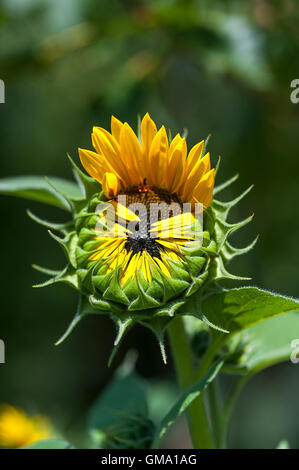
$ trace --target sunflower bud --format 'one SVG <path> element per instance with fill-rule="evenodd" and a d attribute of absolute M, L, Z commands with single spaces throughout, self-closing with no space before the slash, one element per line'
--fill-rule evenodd
<path fill-rule="evenodd" d="M 112 116 L 111 133 L 99 127 L 93 129 L 92 140 L 95 151 L 78 149 L 81 162 L 89 176 L 83 173 L 71 159 L 73 169 L 83 191 L 82 199 L 60 194 L 67 202 L 72 212 L 72 221 L 66 225 L 48 224 L 49 228 L 63 236 L 49 232 L 62 247 L 68 259 L 67 267 L 42 285 L 47 285 L 57 282 L 65 282 L 80 291 L 80 300 L 77 313 L 63 339 L 67 336 L 76 323 L 88 313 L 108 313 L 117 325 L 118 333 L 115 343 L 116 348 L 123 335 L 132 324 L 137 322 L 151 329 L 159 339 L 164 360 L 165 356 L 163 344 L 164 333 L 169 323 L 175 315 L 193 315 L 208 323 L 200 310 L 201 299 L 223 279 L 242 279 L 227 272 L 227 263 L 235 256 L 246 252 L 251 246 L 241 250 L 233 248 L 228 241 L 229 235 L 250 221 L 251 217 L 237 224 L 227 223 L 228 212 L 247 192 L 235 200 L 225 203 L 214 200 L 212 195 L 226 187 L 232 180 L 214 190 L 215 169 L 211 169 L 210 158 L 203 140 L 188 151 L 186 140 L 178 134 L 170 141 L 163 125 L 159 131 L 147 113 L 141 122 L 140 141 L 127 123 L 123 124 Z M 37 222 L 46 223 L 31 214 Z"/>

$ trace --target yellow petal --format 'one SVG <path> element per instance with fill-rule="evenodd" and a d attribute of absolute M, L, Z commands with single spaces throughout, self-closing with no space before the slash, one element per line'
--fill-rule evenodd
<path fill-rule="evenodd" d="M 187 150 L 186 143 L 185 139 L 180 139 L 177 145 L 173 150 L 170 156 L 169 162 L 166 175 L 166 189 L 171 193 L 177 192 L 180 186 L 182 181 L 184 181 L 185 176 L 186 156 Z"/>
<path fill-rule="evenodd" d="M 191 212 L 187 212 L 175 216 L 170 218 L 161 220 L 152 224 L 149 232 L 157 234 L 157 236 L 163 239 L 174 238 L 180 239 L 187 238 L 189 239 L 194 237 L 191 227 L 195 220 L 194 216 Z"/>
<path fill-rule="evenodd" d="M 115 173 L 123 182 L 127 187 L 127 175 L 125 167 L 122 160 L 120 156 L 120 147 L 118 143 L 114 137 L 108 132 L 104 129 L 99 127 L 93 127 L 92 140 L 94 146 L 98 153 L 102 154 L 105 158 L 108 163 L 109 167 L 108 171 Z"/>
<path fill-rule="evenodd" d="M 201 158 L 204 146 L 204 142 L 203 140 L 197 144 L 194 146 L 193 146 L 188 155 L 187 162 L 187 169 L 188 173 L 191 171 L 199 160 Z"/>
<path fill-rule="evenodd" d="M 191 198 L 194 190 L 199 183 L 205 173 L 207 173 L 210 169 L 210 156 L 209 151 L 204 157 L 199 159 L 196 163 L 193 168 L 187 176 L 185 183 L 182 197 L 184 201 L 189 201 Z"/>
<path fill-rule="evenodd" d="M 200 177 L 205 173 L 209 171 L 211 166 L 210 161 L 210 153 L 208 152 L 205 156 L 199 159 L 190 172 L 189 176 L 192 178 L 194 174 L 197 174 L 198 177 Z"/>
<path fill-rule="evenodd" d="M 109 272 L 115 269 L 120 266 L 121 266 L 125 259 L 126 255 L 126 250 L 121 249 L 124 247 L 120 246 L 115 253 L 115 255 L 109 264 L 108 269 L 107 267 L 107 272 Z"/>
<path fill-rule="evenodd" d="M 208 207 L 212 201 L 214 184 L 215 173 L 215 169 L 212 169 L 204 175 L 204 176 L 199 183 L 195 189 L 193 193 L 193 200 L 196 202 L 202 203 L 205 207 Z"/>
<path fill-rule="evenodd" d="M 179 253 L 175 251 L 173 249 L 171 250 L 166 250 L 166 255 L 170 258 L 177 261 L 182 261 L 183 259 L 179 254 Z"/>
<path fill-rule="evenodd" d="M 116 118 L 117 117 L 112 116 L 111 119 L 111 133 L 118 143 L 120 142 L 120 135 L 123 124 L 121 121 Z"/>
<path fill-rule="evenodd" d="M 144 175 L 143 176 L 144 169 L 142 163 L 142 154 L 140 144 L 136 135 L 130 126 L 126 122 L 122 128 L 120 136 L 120 151 L 122 156 L 127 164 L 129 171 L 129 175 L 131 182 L 135 185 L 137 185 L 143 181 Z"/>
<path fill-rule="evenodd" d="M 108 168 L 105 160 L 102 156 L 94 152 L 87 150 L 82 149 L 78 149 L 80 159 L 83 166 L 88 174 L 101 183 L 102 183 L 103 176 L 105 172 Z"/>
<path fill-rule="evenodd" d="M 105 242 L 99 245 L 99 247 L 98 251 L 97 251 L 91 255 L 89 259 L 91 260 L 102 259 L 108 258 L 112 253 L 119 249 L 120 246 L 125 244 L 125 240 L 120 238 L 114 238 L 116 239 L 112 239 L 114 243 L 109 243 L 109 240 L 106 244 Z"/>
<path fill-rule="evenodd" d="M 157 239 L 157 243 L 158 243 L 167 248 L 171 250 L 174 250 L 176 247 L 176 243 L 165 240 Z"/>
<path fill-rule="evenodd" d="M 157 128 L 156 125 L 152 119 L 150 118 L 149 113 L 145 113 L 147 114 L 143 117 L 141 124 L 141 136 L 142 148 L 144 155 L 148 155 L 149 153 L 152 142 L 157 132 Z"/>
<path fill-rule="evenodd" d="M 164 238 L 160 240 L 157 239 L 157 243 L 159 243 L 163 245 L 165 243 L 170 245 L 164 245 L 169 248 L 175 249 L 176 246 L 177 248 L 177 245 L 182 245 L 183 247 L 186 243 L 186 240 L 180 239 L 174 238 L 176 239 L 170 238 L 166 238 L 162 237 Z"/>
<path fill-rule="evenodd" d="M 159 258 L 155 257 L 154 258 L 154 259 L 156 263 L 164 274 L 168 277 L 171 277 L 171 274 L 168 268 L 165 263 L 162 262 Z"/>
<path fill-rule="evenodd" d="M 169 155 L 171 155 L 171 154 L 175 148 L 183 139 L 179 133 L 172 139 L 172 140 L 170 144 L 169 151 Z"/>
<path fill-rule="evenodd" d="M 149 256 L 148 252 L 145 252 L 144 259 L 144 268 L 146 272 L 146 278 L 150 283 L 152 280 L 152 275 L 149 263 L 150 254 Z"/>
<path fill-rule="evenodd" d="M 141 253 L 135 254 L 132 257 L 129 251 L 128 256 L 129 254 L 129 261 L 125 269 L 124 271 L 123 269 L 123 275 L 121 281 L 122 285 L 123 283 L 124 285 L 129 278 L 134 278 L 134 277 L 136 273 Z"/>
<path fill-rule="evenodd" d="M 163 187 L 163 183 L 166 182 L 166 176 L 165 172 L 167 164 L 168 158 L 168 151 L 169 147 L 167 134 L 164 126 L 162 126 L 153 139 L 152 144 L 150 150 L 149 160 L 150 164 L 149 175 L 149 183 L 157 187 Z"/>
<path fill-rule="evenodd" d="M 126 222 L 130 222 L 134 220 L 136 221 L 140 221 L 140 219 L 137 214 L 136 214 L 125 206 L 125 205 L 112 201 L 112 205 L 115 207 L 116 215 L 117 217 L 126 221 Z"/>
<path fill-rule="evenodd" d="M 109 172 L 105 172 L 103 177 L 102 186 L 104 192 L 107 198 L 110 199 L 114 198 L 117 196 L 119 189 L 119 181 L 117 177 L 114 173 Z"/>
<path fill-rule="evenodd" d="M 144 175 L 147 183 L 149 178 L 150 162 L 149 158 L 150 148 L 153 140 L 157 132 L 157 128 L 155 123 L 150 117 L 148 113 L 142 118 L 141 127 L 141 138 L 143 158 L 144 168 Z"/>

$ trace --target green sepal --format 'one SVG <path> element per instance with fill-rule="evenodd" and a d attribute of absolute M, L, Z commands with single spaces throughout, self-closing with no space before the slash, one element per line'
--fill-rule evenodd
<path fill-rule="evenodd" d="M 161 275 L 164 289 L 163 302 L 165 304 L 169 301 L 188 288 L 189 284 L 186 281 L 176 278 L 171 279 L 161 271 L 160 274 Z"/>
<path fill-rule="evenodd" d="M 168 317 L 155 317 L 151 319 L 141 320 L 140 323 L 144 326 L 148 328 L 153 332 L 157 339 L 159 344 L 162 357 L 164 364 L 168 363 L 167 362 L 167 358 L 164 341 L 165 339 L 165 332 L 169 324 L 172 319 L 169 315 Z"/>
<path fill-rule="evenodd" d="M 67 154 L 67 156 L 73 168 L 73 171 L 75 178 L 79 185 L 82 191 L 83 195 L 85 199 L 90 199 L 94 194 L 99 193 L 102 191 L 102 186 L 98 181 L 82 172 L 80 168 L 78 167 L 69 154 Z"/>
<path fill-rule="evenodd" d="M 200 272 L 206 263 L 206 258 L 202 256 L 193 256 L 195 257 L 186 256 L 186 261 L 188 268 L 189 274 L 190 272 L 191 276 L 197 277 L 199 272 Z"/>
<path fill-rule="evenodd" d="M 208 277 L 208 272 L 206 271 L 200 275 L 195 278 L 194 277 L 191 284 L 188 288 L 185 294 L 186 297 L 189 297 L 195 294 L 202 286 Z"/>
<path fill-rule="evenodd" d="M 258 240 L 259 236 L 255 236 L 257 237 L 248 245 L 242 248 L 238 248 L 234 247 L 227 241 L 223 247 L 222 250 L 222 257 L 225 265 L 229 263 L 231 260 L 237 256 L 243 255 L 248 253 L 251 249 L 253 249 L 256 244 Z"/>
<path fill-rule="evenodd" d="M 71 221 L 64 223 L 60 224 L 58 223 L 54 223 L 44 220 L 40 218 L 34 214 L 28 209 L 26 210 L 27 214 L 32 220 L 41 225 L 49 229 L 55 230 L 65 235 L 71 230 L 72 230 L 74 225 L 73 221 Z"/>
<path fill-rule="evenodd" d="M 132 317 L 128 315 L 122 316 L 111 315 L 111 317 L 115 324 L 116 325 L 117 333 L 110 356 L 108 362 L 108 367 L 110 367 L 113 361 L 115 356 L 117 353 L 122 340 L 132 325 L 133 325 L 134 321 Z"/>
<path fill-rule="evenodd" d="M 78 266 L 81 266 L 87 263 L 90 257 L 90 253 L 81 248 L 81 246 L 78 246 L 77 245 L 75 254 L 76 256 Z"/>
<path fill-rule="evenodd" d="M 124 310 L 123 306 L 117 303 L 97 298 L 95 295 L 90 295 L 89 298 L 89 302 L 93 308 L 100 310 L 103 313 L 119 314 L 123 314 Z"/>
<path fill-rule="evenodd" d="M 215 196 L 216 195 L 221 192 L 227 188 L 236 181 L 238 180 L 239 176 L 238 172 L 237 174 L 232 177 L 224 182 L 214 187 L 213 195 Z"/>
<path fill-rule="evenodd" d="M 84 196 L 80 197 L 74 197 L 67 194 L 57 189 L 53 183 L 47 178 L 46 179 L 46 180 L 53 190 L 57 196 L 58 197 L 59 195 L 61 199 L 65 201 L 65 202 L 69 207 L 72 213 L 75 218 L 86 205 L 86 199 Z M 99 187 L 100 191 L 101 187 Z"/>
<path fill-rule="evenodd" d="M 159 306 L 159 302 L 145 292 L 139 280 L 138 276 L 135 276 L 135 280 L 137 285 L 138 292 L 137 297 L 130 304 L 128 308 L 129 311 L 134 311 L 143 310 L 156 307 Z"/>
<path fill-rule="evenodd" d="M 228 216 L 230 210 L 235 206 L 253 189 L 254 185 L 249 186 L 246 190 L 233 200 L 225 202 L 219 201 L 215 199 L 213 201 L 213 205 L 214 209 L 218 212 L 218 216 L 220 213 L 223 220 L 226 220 Z"/>
<path fill-rule="evenodd" d="M 60 283 L 64 283 L 76 289 L 77 290 L 79 290 L 77 274 L 75 269 L 69 264 L 62 270 L 57 273 L 55 270 L 55 276 L 42 283 L 33 285 L 34 288 L 46 287 L 55 284 Z M 38 271 L 46 273 L 47 270 L 36 265 L 32 265 Z"/>
<path fill-rule="evenodd" d="M 252 278 L 235 275 L 234 275 L 228 272 L 225 266 L 223 261 L 222 256 L 219 256 L 214 259 L 210 264 L 210 265 L 207 282 L 205 287 L 207 287 L 209 282 L 213 282 L 213 283 L 228 279 L 229 280 L 246 281 L 251 279 Z"/>
<path fill-rule="evenodd" d="M 152 282 L 148 285 L 148 287 L 146 291 L 147 295 L 154 298 L 162 304 L 163 300 L 164 290 L 164 286 L 163 282 L 157 274 L 156 276 L 152 278 Z"/>
<path fill-rule="evenodd" d="M 87 295 L 91 293 L 95 294 L 96 292 L 95 287 L 94 289 L 94 284 L 92 272 L 94 267 L 92 266 L 88 268 L 90 269 L 85 270 L 81 269 L 77 269 L 78 280 L 79 288 L 81 292 L 86 294 Z"/>
<path fill-rule="evenodd" d="M 56 270 L 50 269 L 34 264 L 32 264 L 32 268 L 44 274 L 46 274 L 50 276 L 56 276 L 60 274 L 61 272 L 60 270 Z"/>
<path fill-rule="evenodd" d="M 217 325 L 217 322 L 213 322 L 204 315 L 202 308 L 202 295 L 199 293 L 197 293 L 186 299 L 186 302 L 178 309 L 177 313 L 181 315 L 187 315 L 192 316 L 197 318 L 207 325 L 210 328 L 214 330 L 219 331 L 223 333 L 227 333 L 229 331 Z"/>
<path fill-rule="evenodd" d="M 228 223 L 224 220 L 222 220 L 218 218 L 215 226 L 216 236 L 217 246 L 218 250 L 218 254 L 221 252 L 222 248 L 227 240 L 229 236 L 252 221 L 253 217 L 253 213 L 252 215 L 245 219 L 240 222 L 233 224 Z"/>
<path fill-rule="evenodd" d="M 87 297 L 83 295 L 80 294 L 77 308 L 76 313 L 74 317 L 64 334 L 56 341 L 55 346 L 60 345 L 69 335 L 74 328 L 86 315 L 91 314 L 99 314 L 98 310 L 93 309 L 89 302 Z"/>
<path fill-rule="evenodd" d="M 108 286 L 105 290 L 103 294 L 103 299 L 107 300 L 111 300 L 115 302 L 118 302 L 125 305 L 129 305 L 130 301 L 127 297 L 122 289 L 120 284 L 120 280 L 121 266 L 120 266 L 115 269 L 110 278 L 110 281 Z"/>
<path fill-rule="evenodd" d="M 51 190 L 57 199 L 60 199 L 65 208 L 70 211 L 72 210 L 72 208 L 70 200 L 70 196 L 69 196 L 64 192 L 58 189 L 57 186 L 55 186 L 53 182 L 50 181 L 48 177 L 45 177 L 45 179 L 48 185 L 51 189 Z"/>
<path fill-rule="evenodd" d="M 49 230 L 48 231 L 49 235 L 55 240 L 57 241 L 62 248 L 73 267 L 76 268 L 77 266 L 76 254 L 76 250 L 78 239 L 78 237 L 75 231 L 67 233 L 64 238 L 59 237 Z"/>
<path fill-rule="evenodd" d="M 183 299 L 179 300 L 174 300 L 170 302 L 165 306 L 158 309 L 157 310 L 156 314 L 159 316 L 166 316 L 173 317 L 185 303 L 185 300 Z"/>

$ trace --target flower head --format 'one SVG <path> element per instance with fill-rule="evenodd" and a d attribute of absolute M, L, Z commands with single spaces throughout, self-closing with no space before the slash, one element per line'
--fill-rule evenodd
<path fill-rule="evenodd" d="M 37 415 L 30 417 L 23 411 L 6 404 L 0 407 L 0 446 L 7 448 L 18 448 L 27 446 L 38 440 L 47 438 L 51 436 L 51 427 L 47 418 L 41 415 Z"/>
<path fill-rule="evenodd" d="M 214 184 L 214 169 L 210 168 L 210 154 L 204 154 L 204 140 L 194 146 L 187 155 L 186 139 L 178 134 L 169 142 L 164 125 L 159 131 L 147 113 L 141 123 L 141 142 L 129 126 L 112 117 L 110 133 L 99 127 L 93 128 L 92 141 L 97 153 L 87 150 L 78 149 L 81 161 L 87 172 L 102 185 L 104 194 L 111 204 L 110 213 L 101 216 L 101 224 L 94 227 L 94 232 L 89 238 L 83 237 L 78 259 L 83 259 L 89 270 L 94 265 L 94 273 L 100 276 L 108 275 L 109 283 L 116 275 L 123 292 L 116 298 L 106 297 L 129 306 L 130 311 L 154 307 L 167 301 L 189 287 L 194 276 L 200 275 L 206 260 L 203 256 L 195 269 L 191 269 L 190 251 L 200 248 L 200 243 L 193 241 L 203 233 L 199 223 L 196 227 L 195 204 L 206 207 L 211 203 Z M 141 296 L 137 288 L 135 296 L 131 293 L 131 282 L 141 283 L 146 294 Z M 171 294 L 165 295 L 165 282 L 170 283 L 173 278 L 177 281 Z M 106 283 L 102 284 L 102 277 L 97 287 L 102 291 L 105 299 Z M 151 288 L 153 295 L 146 295 Z M 87 258 L 82 252 L 91 254 Z M 86 225 L 83 228 L 85 234 Z"/>
<path fill-rule="evenodd" d="M 226 267 L 231 258 L 250 249 L 236 249 L 227 242 L 229 235 L 252 219 L 235 224 L 228 223 L 227 218 L 230 210 L 241 198 L 225 203 L 215 200 L 213 195 L 226 187 L 232 180 L 214 189 L 215 170 L 211 169 L 210 158 L 203 140 L 187 151 L 186 139 L 178 133 L 173 139 L 168 136 L 164 126 L 158 129 L 148 114 L 142 119 L 137 136 L 129 125 L 111 117 L 111 133 L 100 127 L 93 128 L 92 141 L 95 151 L 79 149 L 80 159 L 89 177 L 70 159 L 77 179 L 83 191 L 82 197 L 78 198 L 56 191 L 71 209 L 73 217 L 70 223 L 58 225 L 42 221 L 31 214 L 35 220 L 61 233 L 60 237 L 50 232 L 53 238 L 59 242 L 68 258 L 68 264 L 64 270 L 54 273 L 43 268 L 37 269 L 55 276 L 41 286 L 63 281 L 80 291 L 80 300 L 78 310 L 62 341 L 82 317 L 89 313 L 108 313 L 117 325 L 118 333 L 115 343 L 116 347 L 127 329 L 135 322 L 140 323 L 154 331 L 160 342 L 163 354 L 163 334 L 174 315 L 191 314 L 208 323 L 200 307 L 202 297 L 223 278 L 242 279 L 230 274 Z"/>

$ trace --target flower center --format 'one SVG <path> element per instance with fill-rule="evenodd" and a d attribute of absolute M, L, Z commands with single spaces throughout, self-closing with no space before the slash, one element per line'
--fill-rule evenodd
<path fill-rule="evenodd" d="M 166 190 L 154 187 L 150 187 L 143 185 L 144 186 L 134 187 L 123 193 L 127 198 L 127 206 L 134 203 L 140 203 L 144 204 L 147 209 L 150 210 L 150 204 L 159 204 L 164 203 L 169 204 L 176 203 L 181 206 L 182 204 L 179 198 L 175 193 L 173 195 Z"/>
<path fill-rule="evenodd" d="M 125 249 L 133 254 L 137 254 L 146 251 L 153 257 L 161 259 L 160 252 L 163 248 L 157 241 L 157 237 L 155 237 L 150 232 L 151 224 L 153 221 L 157 222 L 161 220 L 166 219 L 175 215 L 175 209 L 181 209 L 182 204 L 179 198 L 176 194 L 172 194 L 163 189 L 142 185 L 144 186 L 135 187 L 122 194 L 126 196 L 126 206 L 128 207 L 133 204 L 142 204 L 147 211 L 140 213 L 138 210 L 138 206 L 136 206 L 136 211 L 134 210 L 141 220 L 139 224 L 136 224 L 135 229 L 132 235 L 128 237 L 125 245 Z"/>

